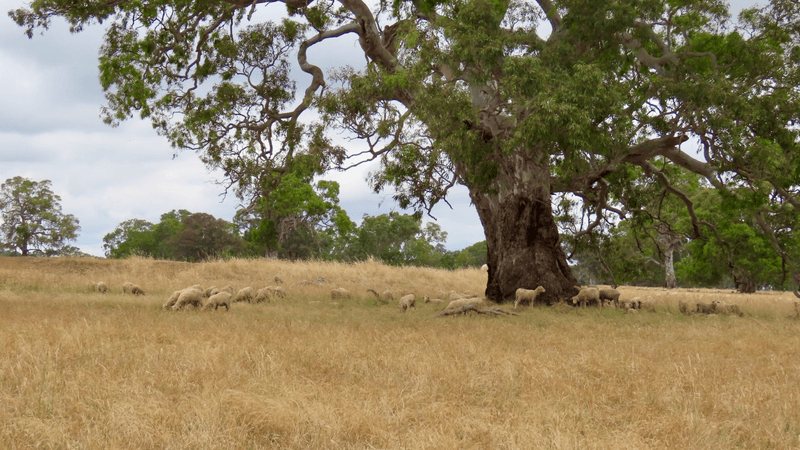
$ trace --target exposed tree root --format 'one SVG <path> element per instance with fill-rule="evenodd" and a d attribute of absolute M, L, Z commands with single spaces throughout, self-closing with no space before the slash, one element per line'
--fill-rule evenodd
<path fill-rule="evenodd" d="M 505 310 L 498 308 L 479 308 L 474 305 L 467 305 L 456 309 L 448 310 L 444 310 L 434 315 L 433 317 L 440 317 L 460 314 L 465 315 L 471 312 L 481 314 L 498 316 L 502 315 L 513 316 L 517 316 L 518 314 L 514 312 Z"/>

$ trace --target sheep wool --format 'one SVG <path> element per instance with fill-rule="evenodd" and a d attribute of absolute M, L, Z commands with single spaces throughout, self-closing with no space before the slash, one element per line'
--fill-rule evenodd
<path fill-rule="evenodd" d="M 134 285 L 132 282 L 126 282 L 122 285 L 123 293 L 129 293 Z"/>
<path fill-rule="evenodd" d="M 97 283 L 97 289 L 100 293 L 104 294 L 107 292 L 108 288 L 107 284 L 104 282 L 102 281 Z"/>
<path fill-rule="evenodd" d="M 179 296 L 175 304 L 172 308 L 175 311 L 181 310 L 185 306 L 191 305 L 198 307 L 202 305 L 203 291 L 199 289 L 191 288 L 187 288 L 182 291 Z"/>
<path fill-rule="evenodd" d="M 407 294 L 409 295 L 402 296 L 399 300 L 399 304 L 398 308 L 400 312 L 405 312 L 409 309 L 412 308 L 416 309 L 415 302 L 416 298 L 414 294 Z"/>
<path fill-rule="evenodd" d="M 331 290 L 331 298 L 335 300 L 336 299 L 347 299 L 351 298 L 351 293 L 347 290 L 343 288 L 336 288 Z"/>
<path fill-rule="evenodd" d="M 236 302 L 252 302 L 256 295 L 256 291 L 251 287 L 246 287 L 241 289 L 240 289 L 232 301 Z"/>
<path fill-rule="evenodd" d="M 131 294 L 136 295 L 147 295 L 146 293 L 140 286 L 136 285 L 132 285 L 130 289 Z"/>
<path fill-rule="evenodd" d="M 578 287 L 580 291 L 577 296 L 572 298 L 573 305 L 578 305 L 578 303 L 581 307 L 585 307 L 588 305 L 593 303 L 598 305 L 598 307 L 602 308 L 602 302 L 600 301 L 599 290 L 593 287 L 580 288 Z"/>
<path fill-rule="evenodd" d="M 214 310 L 216 310 L 221 306 L 225 306 L 226 312 L 230 310 L 230 306 L 231 294 L 227 292 L 220 292 L 211 296 L 207 301 L 203 307 L 203 310 L 209 310 L 213 307 Z"/>

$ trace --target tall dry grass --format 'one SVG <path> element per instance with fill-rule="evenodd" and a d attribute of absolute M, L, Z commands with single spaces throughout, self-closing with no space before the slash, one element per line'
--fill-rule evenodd
<path fill-rule="evenodd" d="M 434 294 L 442 290 L 481 292 L 486 275 L 476 269 L 454 272 L 409 268 L 391 268 L 374 262 L 354 265 L 268 261 L 228 261 L 192 265 L 136 259 L 121 261 L 0 258 L 0 448 L 141 448 L 192 449 L 289 448 L 293 449 L 344 448 L 534 449 L 543 448 L 800 448 L 800 321 L 788 318 L 790 299 L 758 294 L 744 304 L 745 317 L 682 316 L 674 313 L 677 298 L 728 295 L 723 292 L 684 292 L 623 288 L 623 295 L 652 295 L 659 312 L 625 315 L 613 310 L 554 308 L 525 309 L 516 317 L 431 317 L 441 306 L 418 304 L 418 310 L 401 315 L 394 305 L 376 305 L 366 288 Z M 277 274 L 289 285 L 323 276 L 330 285 L 291 286 L 289 297 L 261 305 L 235 304 L 231 312 L 164 312 L 159 308 L 171 290 L 192 284 L 268 285 Z M 327 290 L 341 286 L 358 294 L 352 299 L 329 304 Z M 144 298 L 121 294 L 122 282 L 135 281 L 150 293 Z M 103 280 L 111 287 L 107 295 L 87 291 L 87 282 Z"/>

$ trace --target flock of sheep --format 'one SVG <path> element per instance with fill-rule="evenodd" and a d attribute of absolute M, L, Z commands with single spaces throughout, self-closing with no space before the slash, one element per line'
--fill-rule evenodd
<path fill-rule="evenodd" d="M 204 310 L 217 309 L 223 305 L 228 312 L 234 302 L 261 303 L 276 297 L 285 298 L 288 294 L 287 290 L 280 285 L 284 280 L 276 276 L 275 281 L 279 285 L 265 287 L 257 290 L 251 287 L 246 287 L 236 291 L 230 285 L 220 288 L 213 286 L 205 289 L 198 284 L 174 291 L 163 306 L 164 310 L 178 311 L 190 306 L 201 308 Z M 623 310 L 627 313 L 635 313 L 642 310 L 655 312 L 655 306 L 652 300 L 644 300 L 639 297 L 628 299 L 621 299 L 619 290 L 612 288 L 585 287 L 575 286 L 580 292 L 571 299 L 573 307 L 595 306 L 599 308 L 610 307 Z M 465 294 L 451 291 L 441 292 L 439 296 L 447 299 L 422 297 L 424 303 L 443 303 L 448 302 L 443 311 L 448 312 L 488 306 L 484 298 L 475 294 Z M 682 300 L 678 304 L 681 314 L 708 314 L 743 315 L 738 305 L 715 300 L 709 303 L 699 302 L 694 305 Z M 537 297 L 546 291 L 544 287 L 540 286 L 533 290 L 521 288 L 516 290 L 514 309 L 518 309 L 520 305 L 536 306 L 544 302 L 537 302 Z M 397 298 L 398 311 L 405 312 L 416 308 L 416 294 L 408 293 Z M 345 288 L 335 288 L 330 291 L 331 304 L 338 304 L 337 300 L 352 298 L 352 294 Z M 134 295 L 148 295 L 141 287 L 130 282 L 122 284 L 122 292 Z M 388 289 L 379 294 L 375 289 L 368 289 L 380 302 L 385 303 L 395 300 L 395 295 Z M 102 282 L 92 283 L 92 289 L 104 294 L 108 291 L 107 283 Z M 324 284 L 324 279 L 316 282 L 301 282 L 298 284 Z"/>

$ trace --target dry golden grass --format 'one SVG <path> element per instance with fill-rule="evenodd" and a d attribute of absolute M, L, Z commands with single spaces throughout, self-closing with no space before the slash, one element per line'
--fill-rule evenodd
<path fill-rule="evenodd" d="M 335 449 L 492 449 L 585 448 L 638 449 L 799 448 L 800 439 L 800 321 L 786 317 L 793 312 L 791 296 L 759 294 L 748 297 L 724 293 L 622 288 L 623 296 L 652 296 L 659 312 L 627 315 L 610 309 L 526 308 L 516 317 L 431 317 L 444 305 L 422 304 L 402 315 L 393 304 L 377 306 L 367 288 L 436 296 L 440 290 L 482 292 L 486 274 L 478 270 L 448 271 L 388 267 L 374 262 L 355 265 L 238 260 L 194 265 L 138 259 L 124 261 L 0 258 L 0 448 L 79 448 L 240 449 L 244 448 Z M 171 291 L 191 284 L 265 287 L 277 275 L 284 279 L 291 295 L 265 304 L 234 304 L 231 312 L 163 312 L 160 307 Z M 725 295 L 743 307 L 745 317 L 677 315 L 677 300 Z M 142 298 L 121 294 L 123 281 L 138 283 L 150 294 Z M 330 305 L 329 289 L 343 286 L 356 296 Z M 111 287 L 106 295 L 88 291 L 88 282 L 103 280 Z M 291 284 L 321 276 L 332 282 L 323 286 Z"/>

